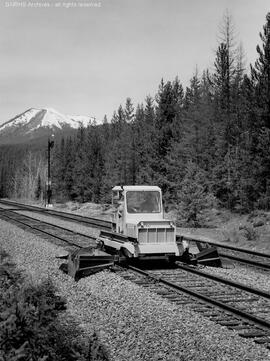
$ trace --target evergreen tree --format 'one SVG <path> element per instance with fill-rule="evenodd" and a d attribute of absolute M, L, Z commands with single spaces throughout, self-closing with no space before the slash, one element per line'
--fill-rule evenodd
<path fill-rule="evenodd" d="M 73 192 L 74 176 L 74 171 L 73 173 L 74 167 L 74 161 L 75 161 L 74 157 L 75 155 L 74 142 L 70 136 L 65 143 L 64 165 L 65 170 L 63 184 L 64 193 L 67 198 L 71 200 L 75 199 L 77 194 Z"/>
<path fill-rule="evenodd" d="M 104 150 L 107 143 L 107 139 L 103 137 L 102 127 L 98 126 L 93 126 L 88 129 L 86 144 L 86 177 L 84 182 L 86 189 L 85 195 L 87 200 L 90 200 L 97 203 L 100 202 L 103 196 L 103 185 L 102 185 L 104 173 L 104 165 L 105 161 Z"/>
<path fill-rule="evenodd" d="M 66 163 L 66 142 L 64 137 L 62 137 L 60 143 L 60 145 L 57 141 L 54 150 L 54 155 L 52 158 L 52 175 L 53 173 L 52 182 L 52 188 L 54 191 L 55 196 L 56 200 L 64 200 L 65 196 L 66 196 L 65 185 Z"/>
<path fill-rule="evenodd" d="M 86 146 L 86 128 L 80 127 L 77 132 L 77 136 L 74 142 L 74 153 L 72 156 L 74 160 L 72 170 L 72 178 L 73 176 L 72 185 L 72 197 L 80 202 L 84 202 L 88 200 L 85 195 L 86 189 L 86 185 L 85 183 L 88 176 L 86 169 L 86 151 L 87 153 Z"/>
<path fill-rule="evenodd" d="M 154 156 L 153 168 L 155 175 L 154 177 L 156 182 L 162 189 L 165 201 L 169 200 L 170 192 L 170 185 L 167 180 L 167 164 L 166 157 L 170 154 L 172 143 L 176 137 L 176 133 L 180 126 L 181 122 L 181 116 L 183 104 L 183 89 L 177 77 L 172 84 L 170 81 L 164 84 L 163 79 L 160 84 L 158 93 L 156 97 L 157 105 L 155 121 L 155 143 L 153 144 L 155 153 Z"/>
<path fill-rule="evenodd" d="M 230 81 L 229 66 L 229 55 L 227 47 L 225 43 L 221 43 L 218 47 L 216 53 L 216 57 L 214 65 L 215 67 L 215 72 L 213 78 L 215 86 L 215 90 L 217 102 L 217 109 L 220 113 L 224 112 L 229 113 L 230 111 L 230 84 L 229 79 Z"/>
<path fill-rule="evenodd" d="M 154 160 L 155 132 L 154 128 L 155 120 L 155 114 L 154 103 L 153 99 L 147 95 L 145 109 L 142 105 L 138 105 L 135 116 L 134 133 L 133 131 L 135 141 L 134 145 L 134 149 L 136 156 L 136 183 L 141 184 L 152 184 L 154 180 L 153 166 Z"/>
<path fill-rule="evenodd" d="M 270 139 L 269 129 L 270 127 L 270 11 L 266 17 L 266 23 L 263 27 L 263 32 L 259 33 L 262 43 L 262 47 L 257 46 L 258 57 L 253 68 L 251 65 L 251 71 L 252 83 L 255 90 L 252 94 L 253 102 L 250 102 L 253 107 L 249 114 L 249 120 L 252 138 L 252 154 L 253 164 L 252 171 L 254 175 L 254 189 L 257 194 L 258 206 L 265 208 L 269 208 L 270 204 L 269 188 L 270 184 L 270 159 L 269 155 Z"/>
<path fill-rule="evenodd" d="M 270 128 L 270 11 L 266 17 L 266 23 L 263 27 L 263 32 L 260 32 L 260 38 L 262 42 L 262 47 L 257 46 L 258 58 L 255 63 L 254 67 L 251 65 L 251 71 L 252 77 L 256 84 L 256 91 L 257 101 L 261 111 L 261 115 L 263 123 L 266 127 Z"/>
<path fill-rule="evenodd" d="M 187 88 L 185 100 L 185 137 L 184 141 L 186 150 L 186 158 L 193 161 L 198 165 L 201 163 L 202 149 L 201 141 L 202 131 L 204 127 L 202 125 L 203 121 L 202 117 L 201 96 L 201 90 L 200 81 L 198 75 L 197 69 L 190 82 L 190 87 Z"/>
<path fill-rule="evenodd" d="M 132 103 L 131 98 L 128 97 L 126 100 L 126 102 L 124 111 L 126 122 L 128 123 L 132 122 L 132 121 L 134 118 L 134 108 Z"/>
<path fill-rule="evenodd" d="M 178 216 L 186 225 L 199 227 L 203 222 L 203 210 L 208 208 L 214 203 L 214 198 L 208 190 L 207 185 L 204 180 L 206 178 L 203 171 L 195 164 L 189 161 L 186 166 L 185 175 L 181 183 L 180 190 L 178 196 Z"/>

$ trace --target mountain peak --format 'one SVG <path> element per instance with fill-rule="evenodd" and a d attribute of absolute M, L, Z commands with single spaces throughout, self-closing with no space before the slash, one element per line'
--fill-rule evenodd
<path fill-rule="evenodd" d="M 65 130 L 71 129 L 77 129 L 82 126 L 82 127 L 86 127 L 93 122 L 94 118 L 90 116 L 75 116 L 65 115 L 50 107 L 41 109 L 35 108 L 30 108 L 1 125 L 0 126 L 0 140 L 6 138 L 24 138 L 26 137 L 35 138 L 49 129 L 58 132 Z"/>

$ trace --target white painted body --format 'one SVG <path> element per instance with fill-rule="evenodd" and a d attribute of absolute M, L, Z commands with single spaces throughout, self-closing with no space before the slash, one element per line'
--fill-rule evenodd
<path fill-rule="evenodd" d="M 162 198 L 161 189 L 156 186 L 125 186 L 121 187 L 114 187 L 113 190 L 118 196 L 113 197 L 113 201 L 118 198 L 118 208 L 115 213 L 114 221 L 116 225 L 116 232 L 137 239 L 138 243 L 135 245 L 130 242 L 125 242 L 125 247 L 134 257 L 152 255 L 172 255 L 179 256 L 179 248 L 176 242 L 176 231 L 175 226 L 172 221 L 164 219 L 163 212 Z M 124 246 L 115 241 L 114 248 L 118 249 Z M 150 211 L 142 207 L 149 207 Z"/>

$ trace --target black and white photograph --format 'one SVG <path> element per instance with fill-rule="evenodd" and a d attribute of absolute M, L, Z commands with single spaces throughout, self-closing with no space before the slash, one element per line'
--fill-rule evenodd
<path fill-rule="evenodd" d="M 0 361 L 270 361 L 270 0 L 0 0 Z"/>

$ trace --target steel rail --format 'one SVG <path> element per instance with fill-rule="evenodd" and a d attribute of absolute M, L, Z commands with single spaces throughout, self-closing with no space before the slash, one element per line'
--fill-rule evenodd
<path fill-rule="evenodd" d="M 270 258 L 270 254 L 257 251 L 250 250 L 246 248 L 239 248 L 232 246 L 211 241 L 205 240 L 204 240 L 198 236 L 194 236 L 182 235 L 182 234 L 178 232 L 177 234 L 177 238 L 182 238 L 193 242 L 197 242 L 206 243 L 210 245 L 214 246 L 218 248 L 222 248 L 245 253 L 252 255 L 266 258 Z"/>
<path fill-rule="evenodd" d="M 47 221 L 36 219 L 38 218 L 30 217 L 30 216 L 18 213 L 14 213 L 17 215 L 21 215 L 20 216 L 28 219 L 31 220 L 45 224 L 52 227 L 57 228 L 62 230 L 71 232 L 73 234 L 81 236 L 92 239 L 92 240 L 96 240 L 96 237 L 90 236 L 83 233 L 71 230 L 62 226 L 57 225 L 52 223 L 46 222 Z M 8 211 L 10 211 L 9 209 Z"/>
<path fill-rule="evenodd" d="M 183 286 L 177 285 L 162 278 L 154 276 L 148 273 L 148 272 L 132 266 L 128 266 L 128 268 L 147 277 L 155 281 L 168 286 L 176 290 L 183 292 L 192 296 L 198 299 L 200 299 L 208 303 L 218 307 L 229 312 L 234 315 L 241 317 L 244 321 L 250 321 L 264 328 L 269 332 L 270 330 L 270 322 L 247 313 L 222 302 L 214 299 L 210 297 L 204 295 L 199 292 L 193 291 Z"/>
<path fill-rule="evenodd" d="M 107 229 L 111 229 L 112 227 L 112 222 L 92 217 L 88 217 L 66 212 L 58 211 L 50 209 L 40 207 L 36 206 L 28 205 L 11 201 L 3 200 L 0 199 L 0 203 L 7 205 L 17 206 L 19 209 L 13 209 L 16 211 L 32 211 L 44 213 L 62 218 L 67 218 L 71 220 L 76 222 L 79 221 L 88 224 L 94 225 L 100 227 L 102 226 Z"/>
<path fill-rule="evenodd" d="M 85 248 L 82 246 L 78 245 L 78 244 L 71 241 L 67 240 L 60 236 L 49 232 L 43 229 L 41 229 L 28 223 L 24 222 L 21 220 L 15 217 L 15 218 L 10 216 L 6 214 L 1 214 L 0 217 L 4 217 L 28 227 L 43 234 L 45 234 L 69 244 L 70 245 L 75 246 L 79 248 Z M 69 233 L 78 235 L 95 240 L 96 238 L 82 234 L 80 234 L 71 230 L 56 225 L 50 224 L 49 223 L 37 220 L 37 219 L 26 216 L 22 216 L 29 218 L 38 222 L 41 224 L 44 223 L 48 223 L 46 224 L 56 228 L 61 228 Z M 17 217 L 17 213 L 15 213 L 16 215 Z"/>
<path fill-rule="evenodd" d="M 211 279 L 220 283 L 222 283 L 245 291 L 265 298 L 270 299 L 270 293 L 268 292 L 262 291 L 259 289 L 253 288 L 240 283 L 229 280 L 226 279 L 221 277 L 209 274 L 199 270 L 185 265 L 178 262 L 177 261 L 177 266 L 185 271 L 200 275 L 206 278 Z"/>
<path fill-rule="evenodd" d="M 233 255 L 225 254 L 218 252 L 220 253 L 218 253 L 220 257 L 225 258 L 232 260 L 235 260 L 239 262 L 249 264 L 258 267 L 263 268 L 269 270 L 270 268 L 270 264 L 263 263 L 259 262 L 249 259 L 238 257 Z"/>

